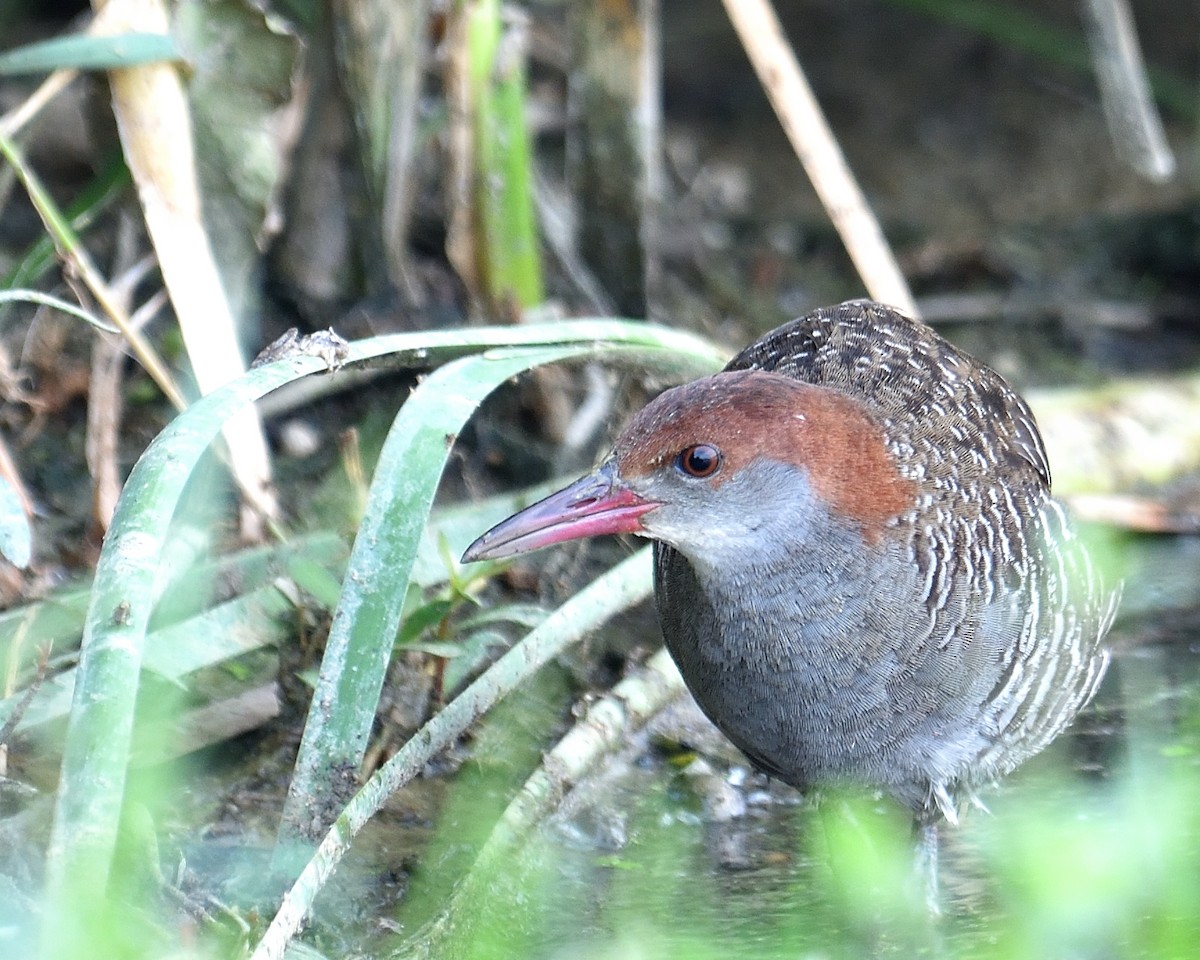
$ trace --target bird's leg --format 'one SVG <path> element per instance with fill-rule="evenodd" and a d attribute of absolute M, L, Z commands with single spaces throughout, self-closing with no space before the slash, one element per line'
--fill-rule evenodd
<path fill-rule="evenodd" d="M 914 817 L 913 828 L 914 858 L 914 870 L 925 891 L 926 906 L 931 917 L 938 917 L 941 913 L 938 876 L 938 859 L 939 837 L 938 820 L 920 814 Z"/>

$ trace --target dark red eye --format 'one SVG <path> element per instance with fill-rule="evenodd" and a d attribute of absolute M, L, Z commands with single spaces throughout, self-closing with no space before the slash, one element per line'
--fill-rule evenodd
<path fill-rule="evenodd" d="M 706 478 L 711 476 L 719 470 L 722 460 L 721 452 L 714 446 L 707 444 L 698 444 L 682 450 L 677 459 L 677 468 L 687 475 L 697 478 Z"/>

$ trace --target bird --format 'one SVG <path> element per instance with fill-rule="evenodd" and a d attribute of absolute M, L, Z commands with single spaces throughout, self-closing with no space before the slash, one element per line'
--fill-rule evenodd
<path fill-rule="evenodd" d="M 1062 504 L 1053 498 L 1047 453 L 1028 404 L 999 373 L 953 345 L 925 324 L 879 302 L 855 300 L 817 310 L 772 330 L 736 355 L 721 372 L 666 390 L 631 418 L 596 471 L 495 526 L 468 547 L 463 561 L 504 558 L 571 539 L 627 532 L 654 540 L 654 599 L 665 643 L 700 709 L 761 771 L 803 790 L 837 787 L 888 795 L 912 813 L 917 844 L 936 897 L 937 827 L 956 823 L 965 804 L 1055 739 L 1094 695 L 1110 659 L 1105 638 L 1116 612 L 1120 588 L 1107 583 Z"/>

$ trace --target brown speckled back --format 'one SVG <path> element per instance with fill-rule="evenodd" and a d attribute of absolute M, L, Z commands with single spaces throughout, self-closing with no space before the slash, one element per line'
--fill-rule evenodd
<path fill-rule="evenodd" d="M 954 815 L 954 805 L 975 787 L 1007 772 L 1051 741 L 1093 695 L 1108 660 L 1101 643 L 1114 615 L 1117 595 L 1103 584 L 1061 507 L 1050 496 L 1049 464 L 1030 409 L 1004 379 L 921 324 L 875 302 L 855 301 L 817 311 L 774 330 L 734 358 L 726 370 L 761 369 L 833 390 L 858 402 L 880 428 L 900 471 L 918 491 L 910 509 L 895 517 L 886 543 L 868 544 L 831 514 L 824 531 L 781 549 L 777 569 L 701 573 L 674 548 L 657 545 L 657 601 L 667 641 L 697 698 L 716 723 L 766 770 L 801 787 L 831 779 L 884 788 L 923 816 Z"/>

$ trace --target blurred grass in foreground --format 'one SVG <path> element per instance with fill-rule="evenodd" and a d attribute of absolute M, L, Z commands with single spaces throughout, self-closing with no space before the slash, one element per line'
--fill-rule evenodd
<path fill-rule="evenodd" d="M 444 940 L 413 936 L 417 920 L 403 903 L 395 916 L 404 931 L 384 952 L 389 956 L 633 958 L 949 957 L 1013 960 L 1036 957 L 1157 958 L 1196 956 L 1200 939 L 1200 748 L 1192 688 L 1170 706 L 1173 722 L 1156 728 L 1149 744 L 1143 730 L 1169 696 L 1166 676 L 1159 695 L 1147 700 L 1136 694 L 1139 663 L 1117 665 L 1106 700 L 1069 735 L 999 788 L 982 796 L 994 815 L 971 810 L 961 829 L 944 831 L 942 876 L 944 915 L 935 925 L 925 913 L 919 881 L 911 871 L 908 816 L 888 805 L 859 798 L 828 798 L 819 806 L 758 803 L 741 825 L 754 852 L 749 871 L 728 870 L 715 864 L 716 832 L 687 781 L 664 765 L 627 774 L 623 785 L 587 799 L 584 816 L 547 827 L 492 879 L 488 902 L 475 904 Z M 1096 737 L 1116 760 L 1111 770 L 1080 773 L 1077 755 Z M 583 838 L 609 834 L 596 823 L 607 815 L 629 842 L 612 849 Z M 472 822 L 468 787 L 456 784 L 455 824 Z M 1173 672 L 1198 666 L 1178 650 Z M 415 877 L 412 896 L 422 898 L 429 875 Z"/>

